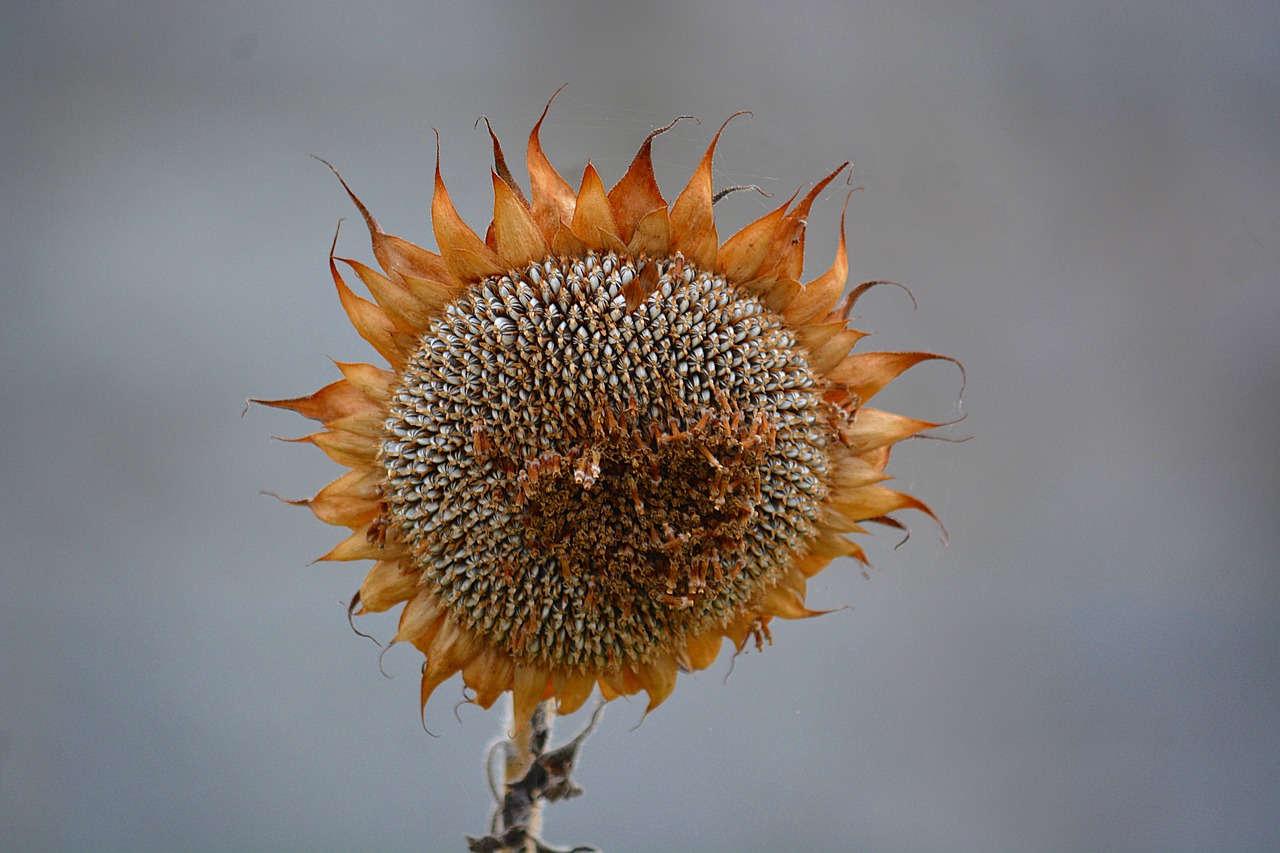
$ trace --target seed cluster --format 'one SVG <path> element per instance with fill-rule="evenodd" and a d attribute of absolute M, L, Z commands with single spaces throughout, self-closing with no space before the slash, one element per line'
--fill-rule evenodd
<path fill-rule="evenodd" d="M 722 278 L 673 260 L 645 261 L 591 254 L 574 260 L 550 259 L 476 285 L 427 327 L 393 400 L 382 445 L 387 529 L 409 546 L 423 578 L 456 617 L 519 659 L 566 667 L 610 668 L 647 659 L 655 648 L 673 648 L 678 637 L 726 621 L 774 581 L 811 538 L 828 486 L 828 432 L 820 389 L 794 336 L 778 317 Z"/>

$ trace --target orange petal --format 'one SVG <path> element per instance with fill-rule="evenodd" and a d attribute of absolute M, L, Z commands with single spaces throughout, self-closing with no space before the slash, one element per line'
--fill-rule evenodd
<path fill-rule="evenodd" d="M 842 211 L 838 249 L 832 265 L 822 276 L 806 284 L 803 289 L 791 302 L 782 313 L 792 326 L 804 325 L 825 316 L 834 308 L 847 283 L 849 269 L 845 231 L 845 218 L 851 192 L 847 197 Z"/>
<path fill-rule="evenodd" d="M 607 194 L 617 225 L 617 233 L 624 242 L 630 242 L 635 234 L 636 228 L 643 218 L 659 208 L 666 209 L 667 204 L 656 181 L 652 161 L 652 140 L 658 135 L 667 131 L 685 116 L 676 119 L 665 127 L 654 130 L 646 137 L 626 174 Z"/>
<path fill-rule="evenodd" d="M 491 646 L 486 646 L 482 651 L 468 662 L 462 669 L 464 682 L 476 692 L 474 702 L 482 708 L 489 708 L 504 693 L 511 688 L 514 674 L 514 664 L 508 656 Z"/>
<path fill-rule="evenodd" d="M 537 705 L 548 697 L 553 689 L 549 673 L 544 669 L 519 663 L 515 663 L 515 667 L 512 690 L 513 700 L 513 734 L 527 726 Z"/>
<path fill-rule="evenodd" d="M 608 235 L 618 240 L 617 228 L 609 201 L 600 177 L 592 164 L 588 163 L 584 172 L 573 215 L 571 228 L 588 248 L 600 251 L 611 245 L 607 240 Z"/>
<path fill-rule="evenodd" d="M 840 492 L 832 495 L 829 502 L 850 519 L 857 521 L 872 519 L 905 509 L 913 509 L 923 512 L 936 521 L 936 517 L 932 511 L 924 502 L 913 496 L 881 486 L 875 485 L 847 492 Z"/>
<path fill-rule="evenodd" d="M 403 549 L 388 542 L 384 547 L 369 541 L 369 529 L 367 525 L 356 530 L 328 553 L 317 560 L 320 561 L 350 561 L 368 559 L 379 560 L 397 557 Z"/>
<path fill-rule="evenodd" d="M 704 270 L 715 270 L 718 239 L 712 206 L 714 200 L 712 177 L 712 169 L 714 150 L 722 132 L 730 121 L 745 113 L 739 112 L 730 117 L 717 132 L 690 180 L 673 204 L 670 212 L 672 252 L 681 252 L 695 265 Z"/>
<path fill-rule="evenodd" d="M 395 374 L 370 364 L 362 363 L 347 363 L 335 361 L 336 365 L 343 374 L 347 381 L 369 400 L 381 406 L 386 404 L 390 401 L 397 379 Z"/>
<path fill-rule="evenodd" d="M 837 532 L 829 530 L 821 530 L 817 536 L 811 541 L 809 555 L 831 559 L 846 556 L 852 556 L 861 551 L 860 547 Z"/>
<path fill-rule="evenodd" d="M 812 371 L 819 374 L 829 374 L 848 357 L 852 348 L 866 333 L 853 329 L 841 329 L 828 340 L 817 347 L 810 347 L 809 366 Z"/>
<path fill-rule="evenodd" d="M 380 506 L 380 499 L 377 488 L 382 472 L 375 470 L 353 470 L 327 485 L 312 498 L 303 502 L 319 520 L 332 525 L 352 528 L 365 526 L 377 516 Z"/>
<path fill-rule="evenodd" d="M 749 282 L 756 278 L 772 244 L 775 231 L 781 226 L 791 199 L 778 208 L 746 226 L 730 238 L 720 247 L 717 259 L 717 271 L 732 281 L 738 283 Z"/>
<path fill-rule="evenodd" d="M 764 596 L 764 607 L 770 614 L 789 619 L 807 618 L 823 614 L 829 611 L 815 611 L 804 606 L 804 592 L 780 584 L 767 591 Z M 798 578 L 803 585 L 803 575 Z"/>
<path fill-rule="evenodd" d="M 438 312 L 431 309 L 406 288 L 358 261 L 342 258 L 336 258 L 347 264 L 357 275 L 367 287 L 377 303 L 400 332 L 413 334 L 421 331 Z"/>
<path fill-rule="evenodd" d="M 646 715 L 663 703 L 674 690 L 677 679 L 678 669 L 673 655 L 669 654 L 635 667 L 635 676 L 650 698 L 645 712 Z"/>
<path fill-rule="evenodd" d="M 494 158 L 494 170 L 501 180 L 506 183 L 523 206 L 528 210 L 529 206 L 518 183 L 514 178 L 506 162 L 500 142 L 486 116 L 482 116 L 491 138 Z"/>
<path fill-rule="evenodd" d="M 331 421 L 372 408 L 377 412 L 377 407 L 351 382 L 344 379 L 327 385 L 309 396 L 279 400 L 268 400 L 254 399 L 252 402 L 267 406 L 295 411 L 310 419 L 322 422 Z"/>
<path fill-rule="evenodd" d="M 434 233 L 444 261 L 454 281 L 464 285 L 492 276 L 499 275 L 504 271 L 496 255 L 459 216 L 451 200 L 441 175 L 439 145 L 437 137 L 437 158 L 435 174 L 435 185 L 432 204 L 432 222 Z"/>
<path fill-rule="evenodd" d="M 661 258 L 668 255 L 670 244 L 670 223 L 668 210 L 664 207 L 653 210 L 639 221 L 628 246 L 628 252 L 635 257 Z"/>
<path fill-rule="evenodd" d="M 378 560 L 365 578 L 360 589 L 359 599 L 361 606 L 360 613 L 383 612 L 398 604 L 409 600 L 417 589 L 418 573 L 406 570 L 399 561 Z"/>
<path fill-rule="evenodd" d="M 591 673 L 574 673 L 556 672 L 553 678 L 557 703 L 557 712 L 562 715 L 568 715 L 579 709 L 586 701 L 594 690 L 596 679 Z"/>
<path fill-rule="evenodd" d="M 562 223 L 572 222 L 576 197 L 569 183 L 557 172 L 543 153 L 539 136 L 541 126 L 554 99 L 564 87 L 552 96 L 530 135 L 527 151 L 527 164 L 532 194 L 532 213 L 545 238 L 551 240 Z"/>
<path fill-rule="evenodd" d="M 450 678 L 475 657 L 479 650 L 479 641 L 471 632 L 457 625 L 450 619 L 446 618 L 443 625 L 428 648 L 422 649 L 427 659 L 422 675 L 420 694 L 421 707 L 423 711 L 430 696 L 439 685 Z"/>
<path fill-rule="evenodd" d="M 953 358 L 927 352 L 871 352 L 848 356 L 826 375 L 832 383 L 844 386 L 864 403 L 908 369 L 921 362 L 929 360 L 944 360 L 959 364 Z"/>
<path fill-rule="evenodd" d="M 365 340 L 398 371 L 403 370 L 414 347 L 413 338 L 399 331 L 385 313 L 377 305 L 356 295 L 345 283 L 338 271 L 332 255 L 329 261 L 330 270 L 343 308 L 356 331 Z"/>
<path fill-rule="evenodd" d="M 513 270 L 522 268 L 532 261 L 542 261 L 549 253 L 548 245 L 523 201 L 503 178 L 494 172 L 492 178 L 494 193 L 494 216 L 493 223 L 499 261 L 505 268 Z"/>
<path fill-rule="evenodd" d="M 841 437 L 852 450 L 859 453 L 895 443 L 920 432 L 940 426 L 940 424 L 910 418 L 870 408 L 860 407 L 851 423 L 840 426 Z"/>
<path fill-rule="evenodd" d="M 712 665 L 718 656 L 724 639 L 723 635 L 717 630 L 710 630 L 686 640 L 686 654 L 688 666 L 693 670 L 702 670 Z"/>
<path fill-rule="evenodd" d="M 564 225 L 558 228 L 554 233 L 551 244 L 552 253 L 561 257 L 580 257 L 585 255 L 588 251 L 587 247 L 573 232 L 568 226 Z"/>
<path fill-rule="evenodd" d="M 882 469 L 856 456 L 850 455 L 833 458 L 831 481 L 832 488 L 837 491 L 855 489 L 881 482 L 890 478 L 882 473 Z"/>
<path fill-rule="evenodd" d="M 812 204 L 817 197 L 850 163 L 846 162 L 818 183 L 786 217 L 783 223 L 774 236 L 773 243 L 769 250 L 769 257 L 777 259 L 775 263 L 768 271 L 776 278 L 799 279 L 803 269 L 803 259 L 807 221 Z"/>
<path fill-rule="evenodd" d="M 378 222 L 351 189 L 334 166 L 322 158 L 316 157 L 332 170 L 364 219 L 369 232 L 374 253 L 379 263 L 388 274 L 394 278 L 406 274 L 411 274 L 423 277 L 434 278 L 444 275 L 446 271 L 440 256 L 401 238 L 385 233 Z"/>
<path fill-rule="evenodd" d="M 337 463 L 353 469 L 369 467 L 375 461 L 379 443 L 368 438 L 343 431 L 315 433 L 295 439 L 279 439 L 291 443 L 310 443 L 319 448 L 331 459 Z"/>
<path fill-rule="evenodd" d="M 432 594 L 421 591 L 408 601 L 400 616 L 397 633 L 391 643 L 409 642 L 427 654 L 436 635 L 447 620 L 447 616 L 442 601 Z"/>

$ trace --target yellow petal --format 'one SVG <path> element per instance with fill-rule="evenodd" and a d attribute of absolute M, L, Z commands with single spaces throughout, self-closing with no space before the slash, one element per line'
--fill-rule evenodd
<path fill-rule="evenodd" d="M 522 200 L 515 193 L 510 185 L 494 172 L 492 178 L 494 193 L 494 217 L 493 221 L 498 257 L 501 264 L 511 271 L 525 267 L 530 261 L 542 261 L 549 253 L 548 244 Z"/>

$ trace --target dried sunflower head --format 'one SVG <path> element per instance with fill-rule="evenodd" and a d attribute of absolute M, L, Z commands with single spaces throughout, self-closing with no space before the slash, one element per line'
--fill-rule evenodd
<path fill-rule="evenodd" d="M 919 499 L 881 485 L 893 443 L 937 425 L 877 410 L 865 403 L 907 368 L 937 355 L 919 352 L 850 354 L 862 333 L 847 327 L 848 312 L 865 284 L 841 302 L 848 270 L 843 231 L 832 267 L 812 281 L 801 283 L 807 215 L 814 200 L 844 167 L 721 243 L 713 214 L 712 159 L 719 132 L 674 203 L 666 202 L 653 175 L 650 133 L 624 177 L 608 191 L 590 164 L 576 193 L 547 160 L 539 141 L 540 118 L 528 142 L 529 197 L 512 177 L 494 136 L 494 218 L 483 238 L 463 223 L 450 200 L 437 161 L 432 219 L 438 254 L 386 233 L 354 194 L 381 271 L 352 260 L 329 258 L 339 298 L 356 330 L 390 365 L 338 363 L 344 378 L 307 397 L 266 402 L 322 422 L 324 430 L 304 438 L 350 470 L 304 503 L 323 521 L 354 531 L 322 560 L 376 560 L 351 606 L 362 614 L 404 605 L 394 642 L 411 642 L 426 655 L 421 691 L 423 706 L 435 688 L 458 672 L 483 708 L 512 690 L 516 721 L 550 698 L 564 714 L 579 708 L 597 685 L 606 699 L 647 691 L 650 710 L 672 693 L 678 672 L 709 667 L 726 637 L 738 647 L 767 635 L 770 619 L 806 617 L 805 581 L 837 557 L 866 558 L 848 535 L 903 508 L 931 512 Z M 353 293 L 334 261 L 344 262 L 371 292 L 372 302 Z"/>

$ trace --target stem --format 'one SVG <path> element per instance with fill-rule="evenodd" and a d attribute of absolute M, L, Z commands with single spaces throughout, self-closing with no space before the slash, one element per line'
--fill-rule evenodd
<path fill-rule="evenodd" d="M 513 732 L 506 743 L 504 769 L 504 797 L 501 807 L 501 830 L 505 831 L 514 826 L 523 825 L 530 836 L 540 835 L 544 799 L 540 797 L 532 798 L 516 785 L 524 780 L 535 760 L 543 754 L 550 737 L 555 714 L 554 704 L 543 701 L 536 706 L 530 719 L 518 724 L 513 718 L 508 730 Z M 536 847 L 532 839 L 526 839 L 514 853 L 535 853 Z"/>

